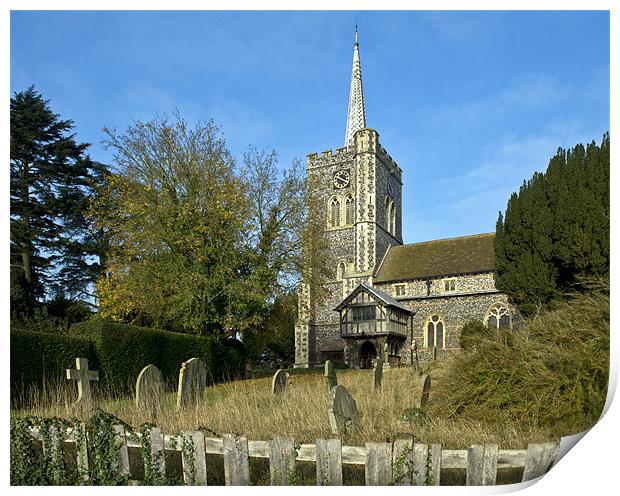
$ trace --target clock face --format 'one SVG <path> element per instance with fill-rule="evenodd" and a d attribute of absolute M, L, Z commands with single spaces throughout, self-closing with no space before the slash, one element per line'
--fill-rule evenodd
<path fill-rule="evenodd" d="M 340 189 L 344 188 L 348 186 L 350 182 L 350 174 L 348 170 L 342 170 L 335 173 L 333 181 L 335 188 Z"/>
<path fill-rule="evenodd" d="M 394 196 L 393 183 L 392 179 L 390 176 L 387 181 L 387 189 L 388 195 L 393 197 Z"/>

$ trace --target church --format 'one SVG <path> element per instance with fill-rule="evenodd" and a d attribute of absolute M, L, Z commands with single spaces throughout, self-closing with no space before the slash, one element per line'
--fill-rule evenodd
<path fill-rule="evenodd" d="M 327 285 L 327 295 L 316 302 L 313 287 L 302 281 L 298 298 L 298 320 L 295 327 L 295 367 L 304 368 L 321 365 L 328 360 L 355 368 L 368 368 L 377 356 L 396 366 L 411 363 L 413 344 L 421 361 L 440 359 L 458 352 L 460 331 L 466 322 L 478 321 L 495 328 L 511 328 L 516 315 L 506 296 L 495 288 L 494 232 L 408 244 L 402 244 L 402 170 L 380 143 L 378 131 L 367 128 L 358 39 L 356 33 L 344 147 L 307 155 L 307 179 L 312 182 L 324 207 L 326 239 L 334 261 L 333 276 Z"/>

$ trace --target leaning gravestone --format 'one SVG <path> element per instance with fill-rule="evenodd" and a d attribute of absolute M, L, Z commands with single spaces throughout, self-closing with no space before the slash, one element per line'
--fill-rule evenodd
<path fill-rule="evenodd" d="M 187 406 L 199 403 L 202 399 L 206 388 L 207 371 L 204 362 L 197 358 L 193 358 L 183 363 L 180 370 L 179 377 L 177 399 L 177 411 Z"/>
<path fill-rule="evenodd" d="M 281 394 L 285 391 L 287 383 L 287 379 L 289 378 L 289 374 L 283 369 L 278 369 L 274 375 L 272 379 L 272 394 L 277 395 Z"/>
<path fill-rule="evenodd" d="M 381 389 L 382 385 L 383 362 L 380 358 L 377 358 L 374 363 L 374 390 L 377 391 Z"/>
<path fill-rule="evenodd" d="M 422 386 L 422 391 L 418 405 L 418 408 L 423 409 L 427 402 L 429 397 L 431 384 L 431 377 L 426 374 L 421 377 L 420 382 Z"/>
<path fill-rule="evenodd" d="M 333 434 L 337 435 L 357 433 L 361 431 L 361 422 L 356 403 L 354 399 L 345 387 L 341 385 L 336 385 L 331 391 L 330 404 L 328 414 L 331 430 Z"/>
<path fill-rule="evenodd" d="M 324 375 L 329 391 L 338 384 L 337 379 L 336 373 L 332 363 L 329 359 L 325 361 Z"/>
<path fill-rule="evenodd" d="M 136 391 L 135 404 L 136 408 L 142 408 L 148 410 L 151 414 L 156 412 L 160 409 L 164 393 L 164 382 L 162 374 L 155 365 L 150 364 L 143 368 L 138 377 L 136 383 Z"/>

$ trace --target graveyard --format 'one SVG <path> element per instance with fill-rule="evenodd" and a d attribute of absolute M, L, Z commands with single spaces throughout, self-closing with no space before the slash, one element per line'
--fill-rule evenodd
<path fill-rule="evenodd" d="M 179 364 L 175 381 L 165 381 L 157 366 L 148 364 L 127 379 L 134 383 L 129 393 L 100 386 L 101 374 L 81 356 L 68 363 L 64 378 L 46 383 L 45 390 L 34 388 L 19 408 L 11 409 L 12 471 L 18 484 L 21 466 L 25 475 L 22 484 L 75 484 L 82 457 L 76 445 L 86 442 L 88 484 L 158 484 L 205 483 L 191 477 L 207 473 L 208 484 L 410 484 L 473 485 L 511 483 L 544 473 L 555 458 L 560 436 L 585 429 L 598 417 L 605 393 L 602 385 L 591 400 L 563 384 L 577 384 L 582 370 L 597 365 L 588 358 L 604 352 L 604 326 L 608 313 L 608 296 L 583 297 L 557 311 L 540 316 L 517 336 L 493 336 L 478 343 L 476 351 L 463 353 L 453 359 L 395 367 L 376 359 L 371 369 L 338 369 L 328 361 L 319 369 L 283 369 L 235 380 L 207 381 L 211 373 L 199 358 L 192 357 Z M 38 483 L 28 469 L 33 459 L 42 461 L 47 475 Z M 532 356 L 518 374 L 514 367 L 515 357 Z M 281 467 L 296 463 L 296 472 L 283 478 Z M 556 376 L 550 375 L 545 361 L 554 364 Z M 163 458 L 151 466 L 154 452 Z M 562 351 L 559 342 L 578 353 Z M 72 468 L 77 476 L 62 479 Z M 189 448 L 197 458 L 187 461 Z M 417 473 L 402 474 L 403 466 Z M 507 377 L 500 385 L 494 377 Z M 115 474 L 110 480 L 100 473 Z M 517 398 L 511 405 L 507 396 Z"/>
<path fill-rule="evenodd" d="M 610 350 L 609 150 L 608 99 L 595 106 L 583 95 L 607 96 L 608 87 L 572 78 L 570 61 L 579 60 L 583 74 L 606 75 L 609 66 L 606 36 L 591 45 L 597 31 L 581 30 L 581 17 L 556 33 L 547 22 L 526 23 L 524 15 L 491 44 L 486 20 L 474 42 L 443 51 L 442 28 L 433 40 L 419 39 L 418 13 L 391 12 L 408 23 L 377 22 L 360 32 L 370 60 L 369 99 L 364 98 L 357 19 L 344 146 L 312 152 L 333 139 L 341 97 L 331 100 L 330 81 L 342 65 L 341 36 L 328 14 L 304 12 L 299 24 L 283 19 L 270 27 L 266 13 L 222 16 L 220 37 L 216 13 L 188 13 L 202 24 L 179 23 L 177 35 L 144 37 L 160 14 L 174 24 L 176 14 L 161 13 L 110 24 L 107 15 L 60 14 L 11 12 L 11 97 L 10 392 L 10 483 L 14 486 L 422 486 L 453 485 L 486 486 L 532 481 L 546 474 L 561 457 L 562 438 L 589 430 L 599 419 L 607 398 Z M 564 53 L 544 50 L 543 36 L 563 41 Z M 141 39 L 132 47 L 125 33 L 112 29 L 116 23 Z M 602 130 L 602 142 L 576 143 Z M 239 17 L 253 17 L 239 37 Z M 58 39 L 66 39 L 72 49 L 58 50 Z M 77 113 L 65 120 L 53 108 Z M 608 36 L 606 17 L 598 30 Z M 126 65 L 137 78 L 122 74 Z"/>
<path fill-rule="evenodd" d="M 26 417 L 61 419 L 74 425 L 87 425 L 97 408 L 109 414 L 125 437 L 127 472 L 147 483 L 152 482 L 139 462 L 138 439 L 150 431 L 152 446 L 159 446 L 166 455 L 166 484 L 182 481 L 184 463 L 172 447 L 174 435 L 186 432 L 191 445 L 207 452 L 205 468 L 210 474 L 211 484 L 226 483 L 221 465 L 222 458 L 214 455 L 224 449 L 212 445 L 240 438 L 250 444 L 250 465 L 255 482 L 239 479 L 237 483 L 274 483 L 273 474 L 269 476 L 260 443 L 285 443 L 292 439 L 302 451 L 292 458 L 318 459 L 320 446 L 329 452 L 336 439 L 350 465 L 342 465 L 347 480 L 342 483 L 342 472 L 338 477 L 341 484 L 365 484 L 370 476 L 359 471 L 368 464 L 369 446 L 379 445 L 378 460 L 384 459 L 384 444 L 402 452 L 406 439 L 415 440 L 415 450 L 432 446 L 447 458 L 445 465 L 463 468 L 462 453 L 472 446 L 494 446 L 500 455 L 527 449 L 529 444 L 551 442 L 532 446 L 555 446 L 553 435 L 533 425 L 479 422 L 448 418 L 440 405 L 433 401 L 433 388 L 440 388 L 448 364 L 441 362 L 424 367 L 419 371 L 406 367 L 385 369 L 379 359 L 370 370 L 337 370 L 327 361 L 324 368 L 301 372 L 295 369 L 279 370 L 272 375 L 251 379 L 233 381 L 207 386 L 204 365 L 195 357 L 181 364 L 177 390 L 166 384 L 155 366 L 148 364 L 137 377 L 133 397 L 113 397 L 97 388 L 98 372 L 90 370 L 86 359 L 76 359 L 75 368 L 67 369 L 67 380 L 50 388 L 48 397 L 27 409 L 12 412 L 13 418 Z M 314 485 L 314 470 L 323 470 L 318 463 L 304 463 L 294 481 L 284 479 L 283 484 L 301 483 Z M 444 483 L 463 483 L 467 471 L 445 469 Z M 497 480 L 519 478 L 521 473 L 506 460 Z M 56 433 L 66 424 L 51 424 Z M 64 441 L 73 439 L 69 433 Z"/>

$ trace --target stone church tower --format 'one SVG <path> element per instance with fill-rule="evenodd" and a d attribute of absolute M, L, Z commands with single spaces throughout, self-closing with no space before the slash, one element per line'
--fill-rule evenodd
<path fill-rule="evenodd" d="M 402 244 L 402 170 L 379 143 L 379 135 L 374 129 L 367 129 L 358 39 L 356 30 L 348 112 L 344 147 L 307 155 L 307 174 L 319 190 L 319 197 L 324 206 L 326 236 L 334 262 L 333 279 L 328 285 L 328 297 L 319 305 L 312 305 L 312 289 L 302 283 L 299 295 L 299 318 L 295 331 L 295 367 L 307 367 L 319 364 L 334 354 L 346 353 L 344 341 L 340 336 L 339 314 L 334 310 L 344 297 L 362 282 L 372 285 L 377 269 L 390 246 Z"/>

